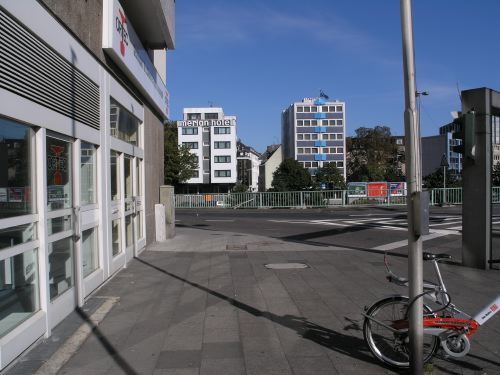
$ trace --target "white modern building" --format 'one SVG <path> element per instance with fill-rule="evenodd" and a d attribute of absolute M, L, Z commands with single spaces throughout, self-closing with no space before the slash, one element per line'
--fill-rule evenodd
<path fill-rule="evenodd" d="M 259 191 L 263 192 L 269 190 L 272 186 L 273 176 L 274 172 L 278 169 L 283 160 L 282 145 L 272 145 L 267 147 L 266 151 L 262 154 L 261 159 L 261 164 L 259 167 Z"/>
<path fill-rule="evenodd" d="M 53 328 L 78 306 L 82 306 L 87 297 L 155 239 L 154 206 L 159 201 L 159 186 L 163 184 L 163 122 L 169 118 L 169 94 L 166 87 L 166 49 L 174 49 L 175 0 L 148 0 L 139 2 L 130 0 L 74 1 L 22 1 L 0 0 L 0 211 L 0 370 L 5 367 L 40 338 L 50 336 Z"/>
<path fill-rule="evenodd" d="M 261 154 L 257 152 L 254 148 L 246 145 L 239 140 L 237 143 L 237 159 L 238 183 L 247 186 L 249 192 L 254 192 L 258 191 L 259 175 L 259 167 L 261 162 L 260 158 Z"/>
<path fill-rule="evenodd" d="M 209 107 L 205 108 L 183 108 L 183 121 L 178 121 L 178 143 L 188 147 L 198 158 L 198 168 L 194 177 L 188 180 L 181 188 L 185 192 L 207 193 L 228 192 L 237 183 L 236 122 L 236 116 L 226 116 L 221 107 Z"/>
<path fill-rule="evenodd" d="M 322 97 L 317 98 L 305 98 L 301 101 L 292 104 L 282 112 L 282 131 L 283 159 L 292 158 L 296 160 L 314 176 L 317 168 L 333 162 L 344 176 L 346 176 L 345 129 L 346 124 L 345 103 L 337 100 L 329 101 Z"/>

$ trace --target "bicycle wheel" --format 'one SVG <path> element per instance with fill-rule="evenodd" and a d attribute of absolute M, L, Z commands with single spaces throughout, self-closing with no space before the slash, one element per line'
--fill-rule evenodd
<path fill-rule="evenodd" d="M 365 314 L 388 326 L 395 328 L 400 329 L 400 332 L 395 332 L 369 318 L 365 318 L 363 328 L 364 338 L 374 356 L 386 364 L 394 367 L 401 368 L 409 367 L 409 340 L 407 328 L 408 324 L 405 315 L 409 299 L 402 296 L 396 296 L 383 299 L 372 305 Z M 436 336 L 428 335 L 424 335 L 424 344 L 423 353 L 424 363 L 429 360 L 439 347 L 439 341 Z M 424 305 L 424 313 L 431 313 L 430 309 Z"/>

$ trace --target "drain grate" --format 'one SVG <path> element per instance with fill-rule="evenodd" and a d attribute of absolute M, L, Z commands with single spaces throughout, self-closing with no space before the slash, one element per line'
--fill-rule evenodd
<path fill-rule="evenodd" d="M 241 245 L 229 244 L 227 245 L 226 246 L 226 250 L 248 250 L 247 247 L 247 245 Z"/>
<path fill-rule="evenodd" d="M 309 268 L 308 264 L 302 263 L 270 263 L 264 265 L 266 268 L 271 269 L 283 270 L 288 269 L 300 269 Z"/>

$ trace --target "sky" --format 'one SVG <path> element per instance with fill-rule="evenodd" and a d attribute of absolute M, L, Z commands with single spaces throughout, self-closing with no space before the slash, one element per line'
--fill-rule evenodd
<path fill-rule="evenodd" d="M 390 126 L 393 135 L 404 135 L 404 96 L 400 4 L 398 0 L 209 0 L 178 0 L 176 4 L 176 49 L 167 52 L 167 86 L 170 93 L 171 119 L 181 120 L 183 107 L 223 107 L 225 115 L 237 115 L 237 136 L 246 144 L 261 152 L 270 144 L 281 143 L 281 111 L 304 97 L 318 97 L 320 88 L 332 99 L 346 101 L 346 134 L 353 135 L 358 127 Z M 440 126 L 452 121 L 450 112 L 460 110 L 459 90 L 489 87 L 500 91 L 500 57 L 498 20 L 500 0 L 413 0 L 414 38 L 417 90 L 430 92 L 428 96 L 421 96 L 421 136 L 437 135 Z"/>

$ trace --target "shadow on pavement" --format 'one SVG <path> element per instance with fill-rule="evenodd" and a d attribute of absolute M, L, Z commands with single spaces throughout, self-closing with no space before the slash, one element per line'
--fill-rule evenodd
<path fill-rule="evenodd" d="M 122 370 L 124 374 L 131 375 L 139 375 L 119 353 L 115 348 L 104 335 L 98 327 L 91 321 L 89 317 L 82 309 L 78 307 L 75 310 L 78 315 L 90 326 L 92 330 L 92 334 L 94 334 L 101 344 L 106 351 L 117 365 Z"/>
<path fill-rule="evenodd" d="M 280 316 L 270 312 L 260 310 L 247 304 L 196 283 L 183 278 L 154 265 L 140 258 L 134 258 L 139 262 L 173 278 L 186 283 L 194 287 L 220 299 L 226 301 L 237 308 L 253 315 L 267 319 L 289 329 L 293 329 L 297 334 L 306 339 L 314 342 L 327 348 L 363 361 L 374 364 L 381 365 L 376 359 L 372 357 L 362 339 L 349 335 L 343 334 L 309 321 L 306 318 L 289 315 Z"/>

